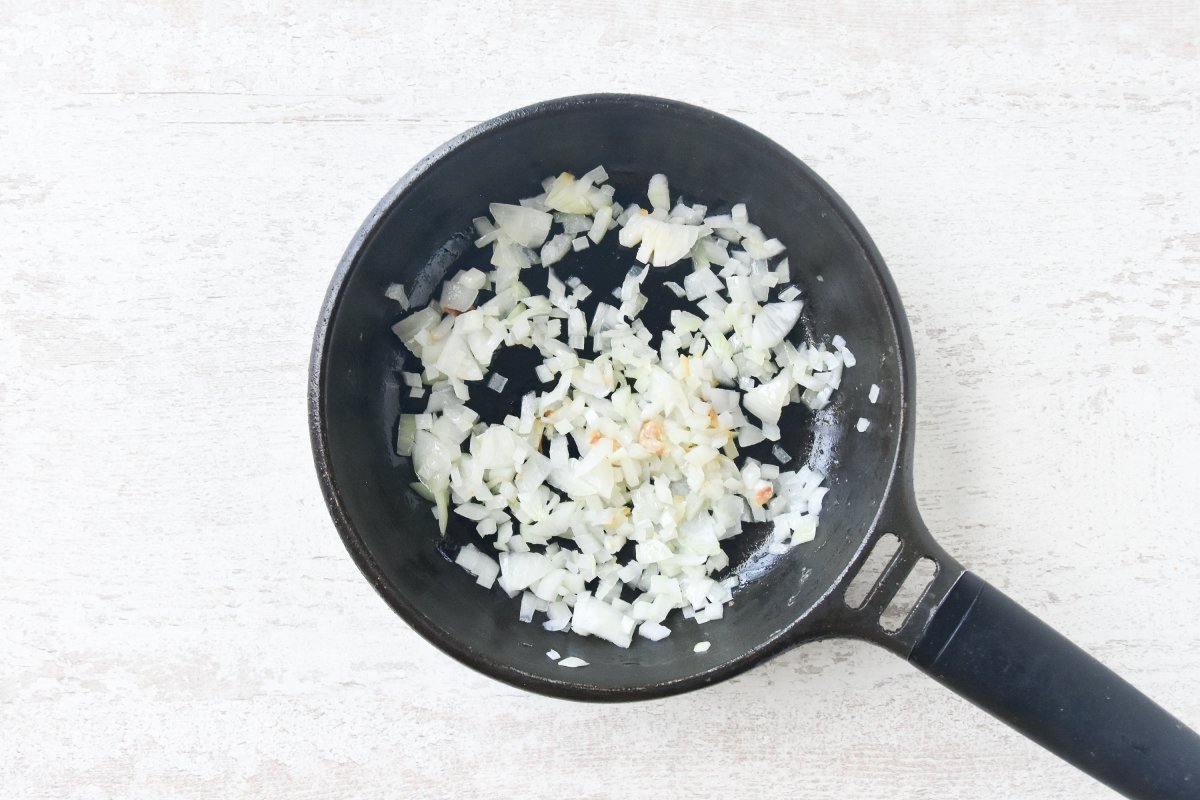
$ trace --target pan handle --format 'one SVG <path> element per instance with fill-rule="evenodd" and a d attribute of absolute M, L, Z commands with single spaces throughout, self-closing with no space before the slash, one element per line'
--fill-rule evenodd
<path fill-rule="evenodd" d="M 964 572 L 937 609 L 908 660 L 938 681 L 1060 757 L 1129 798 L 1140 800 L 1195 800 L 1200 797 L 1200 737 L 1143 694 L 1015 602 L 971 572 Z"/>

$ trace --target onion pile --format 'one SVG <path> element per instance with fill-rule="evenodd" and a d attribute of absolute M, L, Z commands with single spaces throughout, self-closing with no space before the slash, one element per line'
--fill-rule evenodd
<path fill-rule="evenodd" d="M 403 317 L 392 329 L 423 369 L 401 374 L 414 399 L 429 396 L 424 412 L 400 416 L 396 452 L 412 458 L 419 493 L 430 501 L 443 533 L 451 512 L 472 523 L 486 546 L 462 545 L 455 561 L 481 584 L 520 598 L 520 619 L 551 630 L 596 636 L 627 648 L 635 634 L 655 641 L 670 636 L 666 618 L 674 609 L 701 624 L 721 617 L 738 579 L 713 577 L 730 564 L 721 542 L 740 533 L 743 521 L 772 523 L 767 549 L 776 555 L 815 537 L 824 493 L 824 475 L 806 466 L 790 472 L 739 455 L 739 448 L 779 439 L 782 408 L 796 402 L 823 409 L 855 360 L 840 336 L 829 347 L 794 343 L 787 338 L 799 320 L 804 304 L 791 281 L 783 244 L 750 222 L 744 204 L 712 216 L 703 205 L 671 204 L 667 177 L 655 174 L 648 184 L 649 209 L 619 205 L 602 166 L 578 178 L 566 173 L 544 180 L 542 193 L 511 204 L 491 203 L 490 216 L 474 219 L 478 248 L 491 247 L 490 270 L 464 269 L 442 284 L 440 297 Z M 470 382 L 482 381 L 499 393 L 509 379 L 489 368 L 503 347 L 533 348 L 542 357 L 536 375 L 551 388 L 523 396 L 519 413 L 489 426 L 470 406 Z M 601 241 L 614 229 L 637 263 L 615 292 L 587 318 L 579 306 L 592 292 L 580 279 L 559 280 L 551 265 Z M 673 310 L 668 329 L 652 333 L 638 317 L 647 301 L 641 289 L 649 271 L 686 260 L 693 270 L 669 290 L 693 303 L 696 312 Z M 546 294 L 532 294 L 520 280 L 523 269 L 546 268 Z M 393 284 L 386 295 L 409 308 L 403 288 Z M 772 451 L 782 464 L 793 457 L 777 444 Z"/>

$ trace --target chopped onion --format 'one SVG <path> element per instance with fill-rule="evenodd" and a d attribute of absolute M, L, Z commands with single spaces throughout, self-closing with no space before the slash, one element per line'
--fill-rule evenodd
<path fill-rule="evenodd" d="M 670 198 L 667 179 L 665 175 L 661 174 L 655 174 L 650 178 L 647 196 L 654 210 L 669 209 L 670 205 Z"/>
<path fill-rule="evenodd" d="M 779 284 L 787 283 L 791 280 L 789 263 L 787 257 L 779 261 L 773 272 L 776 279 Z M 795 289 L 795 296 L 799 295 L 799 289 L 793 285 L 789 290 Z M 791 297 L 783 298 L 781 295 L 781 299 L 786 300 L 794 299 Z"/>
<path fill-rule="evenodd" d="M 687 299 L 694 301 L 724 289 L 724 285 L 718 277 L 709 270 L 698 270 L 686 276 L 684 283 Z"/>
<path fill-rule="evenodd" d="M 760 349 L 770 349 L 781 343 L 798 321 L 804 304 L 799 301 L 786 302 L 772 303 L 765 305 L 754 319 L 749 339 L 749 346 Z"/>
<path fill-rule="evenodd" d="M 532 261 L 528 250 L 502 234 L 497 239 L 494 246 L 490 263 L 498 268 L 497 274 L 500 278 L 510 274 L 514 277 L 521 270 L 531 265 Z M 497 288 L 507 288 L 508 280 L 497 280 Z"/>
<path fill-rule="evenodd" d="M 441 299 L 442 308 L 463 312 L 473 307 L 479 292 L 477 288 L 473 288 L 457 280 L 453 280 L 444 283 Z"/>
<path fill-rule="evenodd" d="M 416 416 L 409 414 L 402 414 L 399 420 L 399 424 L 397 440 L 397 454 L 401 456 L 409 456 L 412 454 L 416 433 Z"/>
<path fill-rule="evenodd" d="M 870 388 L 868 398 L 870 403 L 876 403 L 880 395 L 880 387 L 876 384 L 872 384 Z"/>
<path fill-rule="evenodd" d="M 693 652 L 698 653 L 703 653 L 708 651 L 711 646 L 711 643 L 707 641 L 702 641 L 693 646 Z"/>
<path fill-rule="evenodd" d="M 418 334 L 423 330 L 436 324 L 440 317 L 437 311 L 432 308 L 427 307 L 409 315 L 392 326 L 392 330 L 409 349 L 413 349 Z"/>
<path fill-rule="evenodd" d="M 531 552 L 519 552 L 517 553 L 501 553 L 499 557 L 500 575 L 499 584 L 506 592 L 513 593 L 525 589 L 542 578 L 554 568 L 553 564 L 545 555 Z"/>
<path fill-rule="evenodd" d="M 400 415 L 396 453 L 411 457 L 418 480 L 412 489 L 433 504 L 443 532 L 451 510 L 470 524 L 498 555 L 498 561 L 469 544 L 454 559 L 486 587 L 496 583 L 520 603 L 519 618 L 530 623 L 540 611 L 544 630 L 592 635 L 629 648 L 634 635 L 657 641 L 671 634 L 666 621 L 674 609 L 700 624 L 720 619 L 738 581 L 710 577 L 730 564 L 721 542 L 739 532 L 743 520 L 772 523 L 768 552 L 780 554 L 815 537 L 825 493 L 824 475 L 804 465 L 792 472 L 739 456 L 738 448 L 781 439 L 781 408 L 800 401 L 817 411 L 829 404 L 854 356 L 840 336 L 831 337 L 831 349 L 787 341 L 803 310 L 799 287 L 792 285 L 782 246 L 750 221 L 744 203 L 725 214 L 706 217 L 704 205 L 671 204 L 666 176 L 654 175 L 647 191 L 652 212 L 617 203 L 600 166 L 577 180 L 566 172 L 543 183 L 544 194 L 489 206 L 493 217 L 472 220 L 480 245 L 492 243 L 491 270 L 463 269 L 442 285 L 438 300 L 398 321 L 392 329 L 424 370 L 400 373 L 402 382 L 417 397 L 429 390 L 424 413 Z M 548 267 L 601 240 L 619 225 L 618 243 L 640 263 L 587 318 L 581 304 L 592 292 L 577 275 L 564 281 L 547 268 L 545 296 L 529 293 L 521 273 L 536 263 Z M 509 380 L 489 367 L 501 347 L 530 347 L 543 360 L 533 369 L 540 385 L 497 424 L 484 423 L 470 406 L 469 382 L 486 380 L 487 388 L 503 393 Z M 682 281 L 662 284 L 685 304 L 670 311 L 670 329 L 652 332 L 639 317 L 653 290 L 642 290 L 651 266 L 664 267 L 690 257 L 694 267 Z M 795 457 L 778 444 L 770 445 L 775 462 L 786 465 Z M 405 306 L 404 287 L 393 283 L 384 294 Z M 581 659 L 566 658 L 563 666 L 587 666 Z"/>
<path fill-rule="evenodd" d="M 643 622 L 638 629 L 638 635 L 653 641 L 659 641 L 670 636 L 670 629 L 660 624 L 652 622 Z"/>
<path fill-rule="evenodd" d="M 407 310 L 411 307 L 404 285 L 397 283 L 389 284 L 389 286 L 385 292 L 386 297 L 393 300 L 399 304 L 402 310 Z"/>
<path fill-rule="evenodd" d="M 780 417 L 783 406 L 788 402 L 788 395 L 792 386 L 786 375 L 781 374 L 767 383 L 758 386 L 746 392 L 743 397 L 743 406 L 765 423 L 777 423 Z"/>
<path fill-rule="evenodd" d="M 558 219 L 563 228 L 563 232 L 573 238 L 581 234 L 587 233 L 592 228 L 592 221 L 590 217 L 585 214 L 559 214 Z"/>
<path fill-rule="evenodd" d="M 612 206 L 604 206 L 596 212 L 593 223 L 587 235 L 590 240 L 594 243 L 599 244 L 607 231 L 612 220 Z"/>
<path fill-rule="evenodd" d="M 488 207 L 499 228 L 512 242 L 528 248 L 540 247 L 548 235 L 553 219 L 549 213 L 525 206 L 493 203 Z"/>
<path fill-rule="evenodd" d="M 584 635 L 595 635 L 627 649 L 630 645 L 634 628 L 632 617 L 626 615 L 612 605 L 585 593 L 577 597 L 572 620 L 572 627 L 575 632 Z"/>
<path fill-rule="evenodd" d="M 856 430 L 859 432 L 864 432 L 869 428 L 870 422 L 868 419 L 860 417 L 856 423 Z"/>
<path fill-rule="evenodd" d="M 488 388 L 497 393 L 503 392 L 505 387 L 508 383 L 508 379 L 499 373 L 492 373 L 487 382 Z"/>
<path fill-rule="evenodd" d="M 542 247 L 540 253 L 540 258 L 543 266 L 549 266 L 560 261 L 571 251 L 572 237 L 569 233 L 562 233 L 550 238 Z"/>
<path fill-rule="evenodd" d="M 689 254 L 698 239 L 705 231 L 703 227 L 669 222 L 638 214 L 631 218 L 622 229 L 619 236 L 620 244 L 627 247 L 641 244 L 635 257 L 640 263 L 648 263 L 655 267 L 665 267 L 675 263 Z"/>
<path fill-rule="evenodd" d="M 477 584 L 489 589 L 495 581 L 500 569 L 499 564 L 494 560 L 472 545 L 468 544 L 462 547 L 455 559 L 455 563 L 477 578 Z"/>
<path fill-rule="evenodd" d="M 496 230 L 495 226 L 489 218 L 485 216 L 473 218 L 472 223 L 477 232 L 480 236 L 484 236 L 493 232 Z"/>
<path fill-rule="evenodd" d="M 569 656 L 556 662 L 560 666 L 570 668 L 576 668 L 589 666 L 589 662 L 577 657 Z"/>
<path fill-rule="evenodd" d="M 534 614 L 537 610 L 537 600 L 536 596 L 529 592 L 524 592 L 522 595 L 519 613 L 519 620 L 527 623 L 532 622 Z"/>
<path fill-rule="evenodd" d="M 578 181 L 568 173 L 564 172 L 555 179 L 547 191 L 545 202 L 548 208 L 562 212 L 574 214 L 591 214 L 594 209 L 589 199 L 588 190 L 592 188 L 590 183 Z"/>
<path fill-rule="evenodd" d="M 608 180 L 609 176 L 603 165 L 599 165 L 581 176 L 580 180 L 588 184 L 601 184 Z"/>

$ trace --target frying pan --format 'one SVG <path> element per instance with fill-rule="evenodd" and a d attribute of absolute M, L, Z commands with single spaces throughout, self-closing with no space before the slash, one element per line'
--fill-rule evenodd
<path fill-rule="evenodd" d="M 404 176 L 368 216 L 336 269 L 316 327 L 309 386 L 311 440 L 320 481 L 333 520 L 355 562 L 390 606 L 429 641 L 469 667 L 524 689 L 574 700 L 619 701 L 660 697 L 712 685 L 801 643 L 828 637 L 853 637 L 881 645 L 1107 785 L 1134 798 L 1200 798 L 1200 736 L 944 552 L 931 537 L 918 512 L 913 492 L 914 356 L 905 314 L 882 257 L 851 210 L 814 172 L 778 145 L 742 124 L 702 108 L 640 95 L 587 95 L 539 103 L 487 121 L 441 146 Z M 641 198 L 649 174 L 665 172 L 675 192 L 713 207 L 746 201 L 756 222 L 787 245 L 791 271 L 808 300 L 797 337 L 814 341 L 840 332 L 858 357 L 830 406 L 818 413 L 793 408 L 783 424 L 783 448 L 827 473 L 829 488 L 816 541 L 777 556 L 767 552 L 762 531 L 750 528 L 732 540 L 731 571 L 742 580 L 723 619 L 702 625 L 676 620 L 672 637 L 657 643 L 637 637 L 628 649 L 519 622 L 514 600 L 481 589 L 451 558 L 475 533 L 463 522 L 441 537 L 428 504 L 411 490 L 412 465 L 394 453 L 395 426 L 407 392 L 398 375 L 409 357 L 389 331 L 400 312 L 383 294 L 389 283 L 402 281 L 417 304 L 424 303 L 452 267 L 487 262 L 471 245 L 469 221 L 492 201 L 531 195 L 543 177 L 567 169 L 577 173 L 603 163 L 622 198 Z M 501 394 L 473 388 L 473 404 L 500 419 L 531 386 L 532 364 L 515 362 L 500 368 L 512 384 Z M 594 247 L 575 258 L 593 290 L 618 284 L 632 261 L 629 255 Z M 884 537 L 898 546 L 877 576 L 862 569 Z M 648 313 L 660 320 L 669 310 L 671 295 L 648 291 Z M 589 661 L 587 668 L 566 669 L 545 656 L 550 648 Z M 909 610 L 893 600 L 910 575 L 919 595 Z M 867 400 L 870 385 L 883 387 L 878 404 Z M 859 416 L 873 420 L 866 432 L 854 430 Z M 712 642 L 707 653 L 692 652 L 699 641 Z M 924 591 L 915 575 L 933 573 Z"/>

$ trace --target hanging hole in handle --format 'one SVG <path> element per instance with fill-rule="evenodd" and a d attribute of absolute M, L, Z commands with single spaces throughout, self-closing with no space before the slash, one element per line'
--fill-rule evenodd
<path fill-rule="evenodd" d="M 889 533 L 880 537 L 874 545 L 871 552 L 845 591 L 843 598 L 847 606 L 853 609 L 860 608 L 863 604 L 885 569 L 899 549 L 900 541 L 896 535 Z"/>
<path fill-rule="evenodd" d="M 921 558 L 913 566 L 881 616 L 879 622 L 881 628 L 889 633 L 894 633 L 902 628 L 925 592 L 936 576 L 938 567 L 936 562 L 929 558 Z"/>

